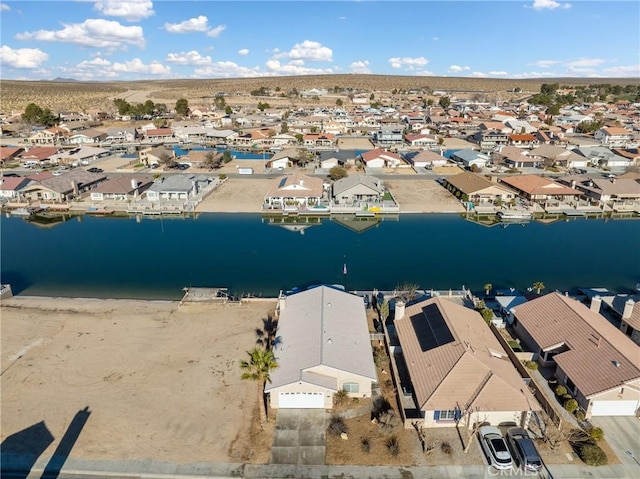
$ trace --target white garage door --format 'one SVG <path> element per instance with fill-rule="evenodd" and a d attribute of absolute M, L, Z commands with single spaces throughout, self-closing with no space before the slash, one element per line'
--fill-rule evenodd
<path fill-rule="evenodd" d="M 324 408 L 324 393 L 291 393 L 281 392 L 279 395 L 279 408 Z"/>
<path fill-rule="evenodd" d="M 607 401 L 601 400 L 603 401 L 594 401 L 592 408 L 592 416 L 634 416 L 638 407 L 638 401 L 634 400 L 615 400 Z"/>

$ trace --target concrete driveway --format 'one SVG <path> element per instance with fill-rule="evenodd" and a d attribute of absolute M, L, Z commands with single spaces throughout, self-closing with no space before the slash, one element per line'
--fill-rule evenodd
<path fill-rule="evenodd" d="M 590 422 L 594 425 L 603 429 L 605 439 L 616 454 L 629 473 L 628 477 L 640 477 L 640 419 L 635 417 L 623 416 L 613 416 L 609 417 L 601 417 L 591 418 Z"/>
<path fill-rule="evenodd" d="M 278 409 L 270 460 L 270 464 L 321 465 L 325 465 L 325 451 L 326 413 L 324 409 Z"/>

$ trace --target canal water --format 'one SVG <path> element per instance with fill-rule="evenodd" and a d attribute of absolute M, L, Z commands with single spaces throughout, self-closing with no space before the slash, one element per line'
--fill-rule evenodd
<path fill-rule="evenodd" d="M 399 284 L 414 283 L 425 289 L 459 289 L 464 286 L 480 293 L 485 283 L 492 283 L 495 288 L 515 288 L 525 291 L 534 282 L 543 281 L 547 291 L 558 289 L 564 291 L 587 286 L 600 286 L 615 290 L 633 288 L 640 280 L 640 221 L 580 219 L 549 224 L 533 223 L 489 228 L 467 221 L 456 215 L 402 215 L 394 220 L 317 219 L 317 224 L 272 224 L 255 214 L 202 214 L 197 218 L 117 218 L 75 217 L 54 226 L 35 225 L 19 218 L 1 218 L 1 281 L 11 284 L 15 294 L 116 298 L 179 299 L 186 286 L 227 287 L 236 294 L 276 295 L 279 290 L 319 283 L 344 284 L 343 268 L 347 268 L 346 284 L 349 289 L 373 289 L 390 290 Z"/>

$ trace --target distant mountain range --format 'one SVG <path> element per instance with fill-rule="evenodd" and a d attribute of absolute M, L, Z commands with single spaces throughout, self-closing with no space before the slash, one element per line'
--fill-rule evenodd
<path fill-rule="evenodd" d="M 69 78 L 57 77 L 50 81 L 57 82 L 77 82 L 78 80 L 71 78 Z"/>

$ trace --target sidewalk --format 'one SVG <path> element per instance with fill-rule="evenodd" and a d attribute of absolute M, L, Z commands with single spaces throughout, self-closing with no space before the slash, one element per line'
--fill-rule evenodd
<path fill-rule="evenodd" d="M 94 461 L 68 458 L 60 473 L 60 477 L 90 477 L 163 479 L 196 478 L 219 478 L 274 479 L 294 477 L 298 479 L 325 478 L 358 479 L 362 478 L 379 479 L 401 478 L 440 479 L 474 478 L 511 477 L 516 475 L 515 471 L 500 472 L 483 465 L 467 466 L 404 467 L 392 466 L 329 466 L 273 465 L 218 463 L 203 463 L 181 464 L 150 460 L 106 461 Z M 638 476 L 623 465 L 618 464 L 609 466 L 593 467 L 581 465 L 554 465 L 548 467 L 554 479 L 632 479 Z M 2 458 L 3 477 L 40 477 L 50 458 L 39 458 L 28 476 L 23 473 L 9 474 L 11 464 L 18 464 L 7 456 Z"/>

